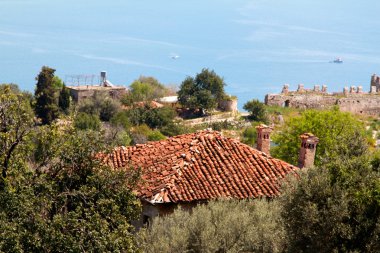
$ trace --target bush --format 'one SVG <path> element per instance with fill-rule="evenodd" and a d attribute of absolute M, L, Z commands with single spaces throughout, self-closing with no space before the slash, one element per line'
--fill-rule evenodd
<path fill-rule="evenodd" d="M 154 99 L 160 98 L 170 93 L 170 90 L 153 77 L 140 76 L 139 79 L 134 81 L 130 86 L 130 92 L 123 96 L 121 102 L 125 105 L 131 106 L 133 103 L 143 101 L 150 101 Z"/>
<path fill-rule="evenodd" d="M 251 146 L 255 146 L 257 138 L 257 132 L 255 127 L 253 126 L 245 129 L 243 133 L 243 137 L 242 142 L 246 144 Z"/>
<path fill-rule="evenodd" d="M 256 99 L 252 99 L 254 100 L 248 101 L 245 105 L 244 103 L 243 109 L 247 110 L 250 113 L 249 118 L 255 121 L 263 122 L 264 123 L 268 123 L 268 118 L 265 106 L 263 103 Z"/>
<path fill-rule="evenodd" d="M 148 125 L 151 129 L 157 128 L 161 128 L 166 126 L 172 123 L 176 115 L 175 109 L 169 107 L 155 108 L 151 108 L 147 105 L 147 106 L 134 108 L 128 111 L 127 113 L 131 123 L 135 125 L 139 125 L 144 124 Z"/>
<path fill-rule="evenodd" d="M 112 125 L 116 127 L 120 127 L 126 130 L 128 130 L 131 126 L 131 124 L 128 116 L 126 112 L 124 111 L 123 111 L 116 113 L 110 120 L 111 125 Z"/>
<path fill-rule="evenodd" d="M 157 141 L 162 140 L 166 138 L 161 132 L 157 130 L 154 130 L 150 132 L 147 137 L 149 141 Z"/>
<path fill-rule="evenodd" d="M 363 157 L 349 161 L 331 163 L 328 168 L 311 168 L 301 173 L 300 179 L 289 184 L 284 189 L 284 193 L 281 198 L 282 208 L 282 215 L 286 228 L 289 252 L 380 252 L 380 198 L 377 192 L 380 188 L 379 181 L 379 174 L 371 170 L 368 160 Z M 378 185 L 376 190 L 376 180 Z"/>
<path fill-rule="evenodd" d="M 320 139 L 316 151 L 315 164 L 320 165 L 334 160 L 340 157 L 351 157 L 363 155 L 368 151 L 368 143 L 365 129 L 363 123 L 349 113 L 339 111 L 338 107 L 333 109 L 321 111 L 313 110 L 304 111 L 300 116 L 289 118 L 285 123 L 280 132 L 273 135 L 273 141 L 278 145 L 271 150 L 271 154 L 275 157 L 296 165 L 300 146 L 300 135 L 304 133 L 312 133 Z"/>
<path fill-rule="evenodd" d="M 187 133 L 193 132 L 192 129 L 187 126 L 184 125 L 184 124 L 177 122 L 173 122 L 165 126 L 160 129 L 160 132 L 166 136 L 175 136 Z"/>
<path fill-rule="evenodd" d="M 95 130 L 99 130 L 101 125 L 99 118 L 97 115 L 89 114 L 81 112 L 75 117 L 74 122 L 74 127 L 77 129 L 84 130 L 88 129 Z"/>
<path fill-rule="evenodd" d="M 38 160 L 43 163 L 35 167 L 30 163 L 12 169 L 11 180 L 7 181 L 6 187 L 0 191 L 0 252 L 133 252 L 137 251 L 132 233 L 133 229 L 130 222 L 138 217 L 140 209 L 139 202 L 131 191 L 138 179 L 138 175 L 124 171 L 115 171 L 101 165 L 94 157 L 97 152 L 104 151 L 101 137 L 97 132 L 89 131 L 76 131 L 72 129 L 63 131 L 57 128 L 43 128 L 35 138 L 43 137 L 41 141 L 40 149 L 45 157 Z"/>
<path fill-rule="evenodd" d="M 210 126 L 213 130 L 218 131 L 227 130 L 231 130 L 235 128 L 235 125 L 232 123 L 226 120 L 223 121 L 210 123 L 212 124 Z"/>
<path fill-rule="evenodd" d="M 206 205 L 199 205 L 190 212 L 179 208 L 170 216 L 154 218 L 152 227 L 149 229 L 144 229 L 139 232 L 138 239 L 140 246 L 144 252 L 282 252 L 284 248 L 284 229 L 280 219 L 280 209 L 276 202 L 268 202 L 265 200 L 256 200 L 251 202 L 234 200 L 236 201 L 212 201 Z"/>
<path fill-rule="evenodd" d="M 85 99 L 80 102 L 78 107 L 78 111 L 93 115 L 97 115 L 102 121 L 109 121 L 115 114 L 121 110 L 121 107 L 120 102 L 117 101 L 108 97 L 104 97 L 102 93 L 94 93 L 93 97 Z"/>

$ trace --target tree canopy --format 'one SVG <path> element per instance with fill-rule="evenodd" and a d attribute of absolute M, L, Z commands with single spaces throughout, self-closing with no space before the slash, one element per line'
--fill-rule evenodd
<path fill-rule="evenodd" d="M 178 92 L 178 100 L 181 105 L 185 107 L 189 108 L 193 110 L 197 109 L 208 110 L 215 109 L 218 105 L 218 104 L 225 96 L 224 86 L 226 85 L 223 79 L 219 76 L 213 71 L 205 68 L 193 78 L 194 77 L 187 77 L 182 83 Z"/>
<path fill-rule="evenodd" d="M 58 101 L 58 105 L 62 112 L 67 113 L 68 113 L 68 109 L 70 108 L 71 101 L 70 92 L 68 88 L 63 84 L 63 85 L 59 93 Z"/>
<path fill-rule="evenodd" d="M 0 192 L 0 252 L 130 252 L 136 250 L 132 233 L 131 220 L 137 219 L 139 211 L 139 204 L 131 190 L 139 174 L 113 171 L 99 163 L 93 155 L 105 149 L 101 135 L 95 132 L 88 131 L 84 132 L 71 129 L 62 130 L 54 126 L 41 127 L 29 145 L 34 145 L 33 151 L 34 155 L 33 163 L 12 170 L 12 180 L 7 180 L 5 187 Z M 28 159 L 26 152 L 20 159 Z"/>
<path fill-rule="evenodd" d="M 301 171 L 300 177 L 284 187 L 284 192 L 279 200 L 282 207 L 281 215 L 285 226 L 288 248 L 288 252 L 379 252 L 380 248 L 380 175 L 377 167 L 370 164 L 374 157 L 363 156 L 331 161 L 323 166 Z"/>
<path fill-rule="evenodd" d="M 5 86 L 0 89 L 0 148 L 1 152 L 0 155 L 1 177 L 0 184 L 3 188 L 10 167 L 18 167 L 17 159 L 13 160 L 17 155 L 15 154 L 21 155 L 22 152 L 19 151 L 20 146 L 23 146 L 25 139 L 32 129 L 34 123 L 33 120 L 33 113 L 28 100 L 23 94 L 16 89 L 12 89 L 12 86 Z"/>
<path fill-rule="evenodd" d="M 144 252 L 244 252 L 281 252 L 284 248 L 284 229 L 280 220 L 280 209 L 278 204 L 264 200 L 251 202 L 252 201 L 221 200 L 219 201 L 211 201 L 207 204 L 199 205 L 192 209 L 192 212 L 180 208 L 174 211 L 170 216 L 158 217 L 153 220 L 153 224 L 151 228 L 142 230 L 138 235 L 138 241 L 140 246 Z"/>
<path fill-rule="evenodd" d="M 131 190 L 139 177 L 138 171 L 129 172 L 112 170 L 94 158 L 95 154 L 107 150 L 102 133 L 91 131 L 79 131 L 70 126 L 59 126 L 55 124 L 40 126 L 34 124 L 34 116 L 30 106 L 29 98 L 8 86 L 0 86 L 0 164 L 1 168 L 0 197 L 0 252 L 132 252 L 136 250 L 134 239 L 132 233 L 131 221 L 138 218 L 140 204 Z"/>
<path fill-rule="evenodd" d="M 255 121 L 259 121 L 262 122 L 267 123 L 268 119 L 267 113 L 265 107 L 265 106 L 263 103 L 256 99 L 254 99 L 249 101 L 244 104 L 243 109 L 247 110 L 250 113 L 249 118 Z"/>
<path fill-rule="evenodd" d="M 358 138 L 362 140 L 366 138 L 366 131 L 363 123 L 349 113 L 339 111 L 338 107 L 333 109 L 321 111 L 315 110 L 309 110 L 302 112 L 301 116 L 289 118 L 281 127 L 281 131 L 274 135 L 272 139 L 278 145 L 271 150 L 271 154 L 275 157 L 279 158 L 293 164 L 297 164 L 300 146 L 300 135 L 304 133 L 311 133 L 318 137 L 320 141 L 317 147 L 316 154 L 315 164 L 320 165 L 341 156 L 358 156 L 364 154 L 367 150 L 366 141 L 352 141 Z"/>
<path fill-rule="evenodd" d="M 55 94 L 57 86 L 58 80 L 54 79 L 54 75 L 55 69 L 50 68 L 46 66 L 43 66 L 40 72 L 36 78 L 37 82 L 35 92 L 35 108 L 36 116 L 41 119 L 42 124 L 49 124 L 58 117 L 58 108 Z"/>
<path fill-rule="evenodd" d="M 146 102 L 163 97 L 170 93 L 170 90 L 162 84 L 156 79 L 152 77 L 141 76 L 130 85 L 130 92 L 122 98 L 122 103 L 126 105 L 131 105 L 136 102 L 140 102 L 142 101 Z"/>

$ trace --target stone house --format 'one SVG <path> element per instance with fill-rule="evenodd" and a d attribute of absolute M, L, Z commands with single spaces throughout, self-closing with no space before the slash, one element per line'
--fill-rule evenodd
<path fill-rule="evenodd" d="M 261 124 L 258 128 L 258 149 L 255 149 L 236 140 L 224 137 L 220 132 L 207 130 L 176 136 L 160 141 L 128 147 L 119 147 L 114 149 L 112 153 L 100 156 L 102 161 L 115 169 L 142 168 L 142 181 L 135 191 L 142 202 L 143 210 L 140 224 L 134 224 L 138 227 L 155 216 L 170 213 L 179 204 L 185 208 L 190 208 L 200 203 L 219 198 L 249 199 L 258 198 L 272 198 L 278 196 L 280 192 L 280 180 L 289 174 L 297 174 L 299 168 L 269 155 L 270 137 L 271 128 Z M 317 137 L 313 139 L 313 146 L 309 145 L 310 140 L 305 135 L 302 143 L 300 159 L 306 159 L 300 162 L 300 167 L 310 166 L 314 160 L 315 148 Z"/>
<path fill-rule="evenodd" d="M 79 102 L 83 100 L 84 99 L 92 97 L 96 93 L 101 96 L 106 96 L 115 99 L 120 99 L 123 95 L 127 93 L 127 87 L 112 84 L 108 79 L 107 81 L 107 75 L 106 71 L 102 71 L 100 74 L 100 84 L 98 85 L 87 85 L 67 86 L 68 90 L 69 89 L 71 97 L 72 97 L 75 102 Z"/>
<path fill-rule="evenodd" d="M 78 102 L 82 101 L 84 99 L 92 97 L 96 93 L 100 94 L 102 96 L 107 96 L 114 99 L 118 99 L 122 97 L 125 93 L 126 95 L 127 91 L 126 87 L 120 86 L 114 86 L 110 87 L 106 86 L 99 86 L 85 85 L 83 86 L 67 86 L 70 92 L 70 94 L 73 99 L 73 101 Z"/>

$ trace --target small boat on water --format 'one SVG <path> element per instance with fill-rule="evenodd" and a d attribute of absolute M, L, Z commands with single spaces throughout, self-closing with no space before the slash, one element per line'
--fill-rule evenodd
<path fill-rule="evenodd" d="M 331 62 L 335 63 L 343 63 L 343 60 L 341 58 L 337 58 L 333 61 Z"/>

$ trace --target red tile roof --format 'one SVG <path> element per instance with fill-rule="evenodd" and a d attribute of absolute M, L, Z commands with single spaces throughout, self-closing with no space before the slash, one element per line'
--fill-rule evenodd
<path fill-rule="evenodd" d="M 288 174 L 298 170 L 298 168 L 283 161 L 271 157 L 236 140 L 224 137 L 219 132 L 206 130 L 195 133 L 176 136 L 165 140 L 129 147 L 118 147 L 110 154 L 102 156 L 102 161 L 115 169 L 127 169 L 133 167 L 142 169 L 142 183 L 137 190 L 139 197 L 152 203 L 183 202 L 221 198 L 235 198 L 239 199 L 263 197 L 273 197 L 279 195 L 280 180 Z"/>

